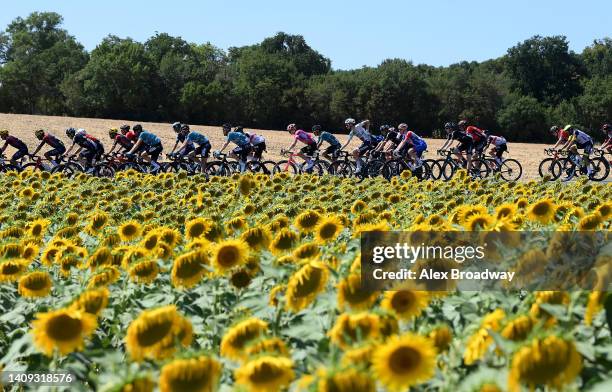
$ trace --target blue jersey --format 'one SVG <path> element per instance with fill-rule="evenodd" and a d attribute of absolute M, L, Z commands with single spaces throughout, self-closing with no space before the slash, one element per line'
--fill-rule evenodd
<path fill-rule="evenodd" d="M 235 144 L 240 147 L 244 147 L 250 143 L 249 139 L 244 133 L 236 132 L 229 132 L 228 136 L 227 137 L 227 141 L 231 142 Z"/>
<path fill-rule="evenodd" d="M 157 146 L 155 145 L 161 144 L 161 139 L 152 133 L 151 133 L 147 131 L 142 131 L 139 136 L 138 138 L 145 144 L 150 147 L 153 146 Z"/>
<path fill-rule="evenodd" d="M 188 136 L 187 137 L 187 141 L 191 143 L 194 143 L 198 145 L 201 145 L 209 143 L 209 141 L 207 137 L 199 133 L 195 132 L 190 132 Z"/>
<path fill-rule="evenodd" d="M 185 142 L 186 138 L 186 135 L 182 133 L 178 133 L 176 138 L 176 142 L 179 143 L 179 142 L 181 143 Z"/>
<path fill-rule="evenodd" d="M 340 143 L 336 137 L 332 134 L 328 132 L 325 131 L 320 134 L 318 140 L 320 143 L 324 141 L 328 143 L 333 146 L 341 145 L 340 144 Z"/>

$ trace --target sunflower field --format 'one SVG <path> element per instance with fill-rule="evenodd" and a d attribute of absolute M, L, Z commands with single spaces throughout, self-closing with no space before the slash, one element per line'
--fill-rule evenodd
<path fill-rule="evenodd" d="M 410 178 L 368 179 L 361 183 L 335 177 L 248 175 L 205 179 L 183 174 L 145 175 L 128 171 L 109 179 L 81 175 L 70 179 L 46 173 L 8 173 L 0 176 L 0 318 L 0 369 L 31 372 L 64 371 L 77 375 L 76 383 L 56 390 L 151 391 L 433 391 L 612 390 L 612 297 L 605 291 L 547 291 L 504 294 L 493 292 L 429 292 L 408 290 L 369 293 L 360 286 L 360 232 L 400 230 L 523 230 L 538 231 L 609 230 L 612 215 L 611 188 L 608 184 L 572 183 L 472 181 L 464 172 L 446 183 L 418 182 Z M 20 390 L 16 385 L 4 385 L 9 390 Z"/>

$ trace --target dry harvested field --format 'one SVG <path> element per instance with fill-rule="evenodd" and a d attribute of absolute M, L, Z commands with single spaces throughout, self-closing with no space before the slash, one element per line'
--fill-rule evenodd
<path fill-rule="evenodd" d="M 33 130 L 42 128 L 51 132 L 66 141 L 64 130 L 69 127 L 85 128 L 90 133 L 100 138 L 104 143 L 108 144 L 107 130 L 112 127 L 118 127 L 123 123 L 134 124 L 134 121 L 81 118 L 52 116 L 18 115 L 0 113 L 0 128 L 9 130 L 26 141 L 29 145 L 34 146 L 37 142 L 33 134 Z M 516 143 L 509 143 L 510 155 L 520 161 L 524 169 L 523 179 L 529 179 L 538 177 L 537 168 L 541 159 L 545 157 L 543 150 L 546 146 L 542 144 Z M 286 131 L 270 130 L 253 130 L 263 135 L 267 139 L 268 153 L 267 157 L 274 160 L 279 159 L 280 149 L 289 145 L 293 141 Z M 161 137 L 167 153 L 172 148 L 175 139 L 171 126 L 167 123 L 143 123 L 142 124 L 145 129 L 152 131 Z M 192 129 L 206 134 L 210 139 L 214 148 L 220 147 L 224 141 L 220 127 L 201 125 L 192 125 Z M 428 139 L 429 151 L 433 152 L 442 144 L 441 140 Z M 346 135 L 340 135 L 341 142 L 346 140 Z M 357 141 L 351 142 L 357 147 Z"/>

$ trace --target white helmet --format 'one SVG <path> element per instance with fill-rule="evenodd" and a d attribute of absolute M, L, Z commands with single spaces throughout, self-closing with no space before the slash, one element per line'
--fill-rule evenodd
<path fill-rule="evenodd" d="M 356 120 L 352 118 L 347 118 L 345 121 L 345 125 L 352 125 L 356 124 Z"/>
<path fill-rule="evenodd" d="M 86 133 L 85 129 L 81 128 L 76 131 L 75 136 L 84 136 Z"/>

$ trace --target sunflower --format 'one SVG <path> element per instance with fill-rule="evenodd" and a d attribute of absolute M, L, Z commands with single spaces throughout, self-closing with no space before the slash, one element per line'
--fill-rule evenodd
<path fill-rule="evenodd" d="M 464 228 L 469 231 L 477 231 L 486 230 L 490 228 L 494 223 L 495 219 L 489 215 L 485 213 L 486 214 L 475 214 L 470 216 L 464 223 Z"/>
<path fill-rule="evenodd" d="M 287 288 L 285 296 L 286 300 L 286 309 L 297 312 L 303 309 L 313 302 L 317 295 L 324 290 L 329 276 L 328 268 L 322 263 L 313 261 L 306 264 L 292 275 L 289 279 L 287 284 Z"/>
<path fill-rule="evenodd" d="M 150 310 L 145 310 L 135 319 L 130 324 L 127 330 L 126 341 L 126 348 L 131 358 L 136 361 L 140 361 L 146 358 L 161 358 L 161 355 L 174 340 L 180 330 L 181 325 L 180 316 L 174 305 L 170 305 Z"/>
<path fill-rule="evenodd" d="M 321 219 L 315 229 L 315 236 L 316 240 L 320 243 L 324 243 L 329 242 L 336 239 L 337 236 L 341 233 L 344 228 L 344 226 L 341 220 L 338 216 L 332 215 L 321 218 Z"/>
<path fill-rule="evenodd" d="M 532 204 L 528 207 L 527 211 L 527 215 L 529 219 L 545 224 L 549 223 L 554 217 L 556 207 L 552 199 L 548 198 L 543 198 Z"/>
<path fill-rule="evenodd" d="M 234 374 L 237 384 L 245 387 L 251 392 L 272 392 L 279 391 L 289 386 L 295 376 L 292 369 L 293 365 L 292 361 L 288 358 L 280 357 L 265 356 L 249 361 L 236 370 Z"/>
<path fill-rule="evenodd" d="M 83 349 L 84 345 L 84 339 L 88 337 L 93 333 L 97 326 L 96 318 L 93 315 L 72 309 L 58 309 L 60 310 L 51 311 L 44 313 L 36 313 L 36 319 L 32 323 L 32 332 L 35 345 L 46 355 L 51 357 L 56 348 L 63 355 Z"/>
<path fill-rule="evenodd" d="M 96 212 L 91 216 L 90 220 L 90 224 L 86 227 L 86 231 L 90 234 L 95 235 L 101 231 L 105 227 L 109 220 L 109 215 L 105 212 Z"/>
<path fill-rule="evenodd" d="M 222 274 L 236 267 L 243 265 L 247 262 L 249 255 L 249 248 L 247 243 L 239 239 L 235 239 L 231 240 L 222 241 L 215 246 L 213 252 L 212 261 L 217 273 Z"/>
<path fill-rule="evenodd" d="M 176 230 L 169 228 L 165 227 L 160 229 L 161 233 L 160 240 L 169 246 L 173 249 L 180 241 L 181 243 L 181 237 L 180 233 Z"/>
<path fill-rule="evenodd" d="M 240 232 L 241 231 L 246 227 L 247 223 L 245 218 L 241 216 L 239 216 L 229 220 L 226 224 L 227 229 L 231 231 L 232 232 L 236 231 Z"/>
<path fill-rule="evenodd" d="M 242 233 L 240 238 L 248 244 L 251 249 L 255 251 L 268 248 L 272 240 L 270 232 L 268 228 L 264 226 L 261 226 L 248 229 Z"/>
<path fill-rule="evenodd" d="M 189 221 L 185 224 L 185 235 L 187 239 L 194 239 L 199 238 L 207 234 L 211 230 L 212 226 L 212 222 L 204 218 L 196 218 Z"/>
<path fill-rule="evenodd" d="M 18 280 L 26 272 L 29 263 L 25 260 L 21 259 L 10 259 L 0 263 L 0 283 L 5 282 L 14 282 Z"/>
<path fill-rule="evenodd" d="M 109 290 L 105 287 L 100 287 L 102 288 L 88 290 L 82 293 L 79 297 L 74 300 L 70 306 L 70 308 L 74 309 L 97 316 L 107 306 L 108 302 L 109 294 Z"/>
<path fill-rule="evenodd" d="M 585 216 L 581 218 L 577 225 L 577 229 L 580 231 L 593 231 L 599 229 L 602 223 L 603 223 L 601 215 L 598 213 L 594 213 Z"/>
<path fill-rule="evenodd" d="M 377 292 L 364 289 L 361 283 L 361 275 L 358 273 L 351 273 L 345 278 L 341 280 L 337 287 L 337 301 L 338 307 L 341 311 L 348 307 L 353 310 L 367 310 L 375 303 L 378 297 L 378 293 Z"/>
<path fill-rule="evenodd" d="M 261 339 L 252 343 L 248 345 L 245 351 L 246 355 L 250 357 L 258 356 L 264 353 L 276 355 L 290 358 L 290 354 L 288 349 L 284 341 L 278 337 L 269 338 Z"/>
<path fill-rule="evenodd" d="M 142 230 L 142 226 L 136 221 L 129 221 L 129 222 L 122 223 L 118 229 L 118 233 L 122 241 L 127 242 L 131 241 L 141 236 Z"/>
<path fill-rule="evenodd" d="M 36 220 L 31 222 L 28 226 L 28 233 L 31 237 L 38 238 L 42 237 L 45 233 L 46 229 L 50 223 L 50 221 L 46 219 L 38 219 Z"/>
<path fill-rule="evenodd" d="M 126 381 L 121 385 L 121 387 L 117 392 L 153 392 L 155 388 L 155 382 L 151 380 L 148 376 L 144 375 L 138 375 Z"/>
<path fill-rule="evenodd" d="M 260 338 L 267 332 L 268 326 L 266 322 L 256 318 L 249 318 L 233 326 L 226 332 L 221 341 L 220 348 L 221 355 L 227 358 L 235 360 L 243 359 L 245 356 L 245 349 L 250 343 Z"/>
<path fill-rule="evenodd" d="M 201 356 L 197 358 L 175 360 L 163 366 L 160 373 L 159 386 L 161 392 L 189 391 L 206 392 L 212 392 L 216 390 L 221 374 L 222 366 L 219 361 L 207 356 Z"/>
<path fill-rule="evenodd" d="M 400 291 L 386 291 L 381 304 L 382 308 L 394 314 L 399 318 L 404 320 L 408 320 L 419 316 L 424 309 L 429 305 L 429 296 L 427 292 L 414 290 L 402 290 Z"/>
<path fill-rule="evenodd" d="M 377 315 L 364 312 L 365 313 L 352 314 L 342 313 L 337 319 L 333 327 L 328 333 L 333 343 L 343 349 L 347 349 L 352 345 L 357 343 L 378 337 L 380 332 L 380 317 Z"/>
<path fill-rule="evenodd" d="M 372 362 L 372 369 L 375 376 L 389 391 L 397 391 L 406 390 L 412 386 L 426 381 L 434 375 L 436 364 L 436 350 L 431 341 L 423 336 L 410 334 L 392 337 L 383 345 L 377 348 L 373 355 Z"/>
<path fill-rule="evenodd" d="M 95 274 L 89 279 L 88 288 L 96 288 L 106 286 L 112 284 L 118 280 L 120 276 L 120 272 L 116 267 L 112 266 L 106 266 L 102 271 Z"/>
<path fill-rule="evenodd" d="M 602 218 L 603 219 L 608 219 L 612 214 L 612 202 L 605 202 L 596 207 L 596 211 Z"/>
<path fill-rule="evenodd" d="M 319 246 L 314 243 L 306 243 L 301 245 L 293 251 L 293 256 L 299 259 L 304 260 L 311 259 L 319 255 L 320 251 Z"/>
<path fill-rule="evenodd" d="M 321 218 L 321 216 L 317 211 L 313 210 L 306 210 L 297 216 L 294 221 L 294 225 L 301 231 L 307 233 L 314 231 L 315 228 Z"/>
<path fill-rule="evenodd" d="M 535 323 L 531 317 L 522 315 L 518 317 L 511 321 L 507 323 L 505 327 L 501 330 L 501 334 L 504 338 L 515 341 L 520 341 L 526 339 L 529 334 L 533 328 Z"/>
<path fill-rule="evenodd" d="M 23 252 L 22 250 L 21 256 L 22 258 L 31 262 L 32 261 L 39 255 L 40 251 L 39 247 L 35 244 L 31 242 L 27 242 L 23 247 Z"/>
<path fill-rule="evenodd" d="M 208 272 L 205 266 L 210 263 L 206 252 L 201 250 L 194 250 L 177 257 L 174 261 L 171 273 L 171 279 L 173 286 L 189 288 L 195 286 Z"/>
<path fill-rule="evenodd" d="M 342 356 L 341 363 L 344 366 L 356 366 L 362 368 L 369 368 L 371 364 L 372 355 L 377 346 L 378 345 L 369 343 L 353 348 L 349 349 L 344 352 Z"/>
<path fill-rule="evenodd" d="M 496 309 L 496 310 L 488 314 L 484 317 L 478 330 L 468 338 L 463 358 L 466 365 L 471 365 L 482 358 L 486 353 L 489 347 L 493 343 L 493 339 L 489 332 L 489 330 L 496 332 L 500 330 L 501 326 L 501 322 L 505 317 L 505 312 L 501 309 Z"/>
<path fill-rule="evenodd" d="M 298 240 L 298 234 L 294 232 L 287 228 L 282 228 L 274 237 L 270 247 L 271 252 L 276 255 L 282 254 L 287 252 L 294 248 Z"/>
<path fill-rule="evenodd" d="M 46 272 L 42 271 L 35 271 L 23 276 L 19 279 L 18 290 L 19 294 L 24 297 L 45 297 L 51 292 L 52 282 L 50 275 Z"/>
<path fill-rule="evenodd" d="M 594 291 L 589 293 L 588 300 L 585 312 L 584 321 L 586 325 L 592 325 L 593 319 L 603 308 L 604 302 L 607 296 L 607 293 L 602 291 Z"/>
<path fill-rule="evenodd" d="M 140 247 L 147 249 L 150 253 L 157 249 L 161 242 L 161 232 L 157 230 L 150 230 L 144 237 L 140 243 Z"/>
<path fill-rule="evenodd" d="M 112 261 L 112 255 L 111 251 L 108 247 L 104 247 L 104 246 L 97 249 L 89 258 L 87 264 L 92 271 L 99 267 L 103 266 L 110 265 Z"/>
<path fill-rule="evenodd" d="M 156 261 L 152 260 L 142 260 L 130 267 L 129 272 L 130 277 L 132 281 L 139 283 L 146 284 L 153 282 L 159 273 L 159 267 Z"/>
<path fill-rule="evenodd" d="M 445 325 L 441 325 L 433 329 L 429 332 L 428 337 L 432 342 L 438 352 L 442 352 L 447 350 L 452 342 L 453 336 L 452 332 L 449 326 Z"/>
<path fill-rule="evenodd" d="M 322 392 L 376 392 L 375 381 L 368 374 L 353 368 L 346 368 L 348 369 L 333 371 L 321 370 L 317 372 L 319 377 L 316 390 Z"/>
<path fill-rule="evenodd" d="M 575 345 L 572 341 L 552 335 L 541 339 L 536 339 L 519 349 L 513 356 L 508 382 L 509 391 L 521 391 L 520 384 L 526 384 L 531 390 L 538 386 L 544 386 L 560 390 L 575 379 L 582 369 L 582 358 Z"/>
<path fill-rule="evenodd" d="M 0 258 L 12 259 L 16 258 L 20 258 L 24 252 L 24 246 L 18 243 L 8 243 L 0 246 Z"/>

